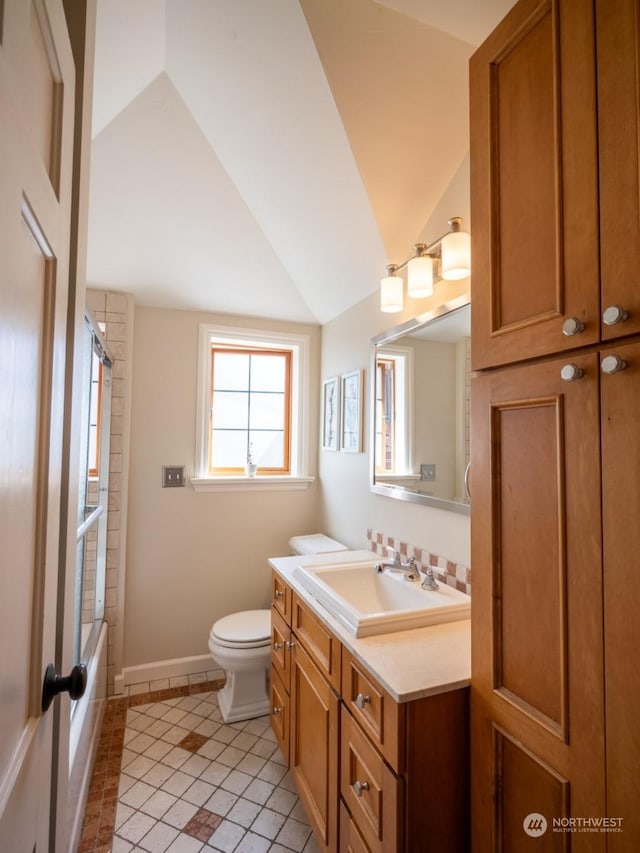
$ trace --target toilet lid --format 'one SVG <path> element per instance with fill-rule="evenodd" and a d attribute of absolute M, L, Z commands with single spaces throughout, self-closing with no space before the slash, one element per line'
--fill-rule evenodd
<path fill-rule="evenodd" d="M 217 638 L 223 641 L 244 644 L 249 644 L 271 639 L 271 613 L 269 609 L 264 610 L 254 610 L 238 612 L 217 620 L 212 627 L 212 634 Z"/>

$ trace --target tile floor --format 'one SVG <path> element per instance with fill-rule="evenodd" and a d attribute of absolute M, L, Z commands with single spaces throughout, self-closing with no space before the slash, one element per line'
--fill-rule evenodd
<path fill-rule="evenodd" d="M 226 725 L 221 718 L 215 693 L 220 684 L 210 683 L 113 700 L 108 703 L 86 811 L 79 853 L 128 853 L 135 850 L 150 853 L 291 853 L 314 853 L 318 851 L 292 779 L 270 729 L 268 717 Z"/>

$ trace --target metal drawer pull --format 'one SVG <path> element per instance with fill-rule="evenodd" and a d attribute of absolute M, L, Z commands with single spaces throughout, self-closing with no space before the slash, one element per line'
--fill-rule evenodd
<path fill-rule="evenodd" d="M 601 369 L 603 373 L 610 375 L 625 369 L 627 365 L 627 362 L 617 355 L 609 355 L 602 359 L 601 365 Z"/>
<path fill-rule="evenodd" d="M 273 715 L 276 716 L 282 713 L 283 708 L 274 706 L 272 710 Z"/>
<path fill-rule="evenodd" d="M 563 335 L 568 336 L 574 336 L 584 331 L 585 326 L 578 317 L 571 317 L 564 321 L 562 328 Z"/>
<path fill-rule="evenodd" d="M 620 305 L 614 304 L 605 309 L 602 316 L 604 323 L 609 326 L 618 324 L 628 319 L 629 315 L 627 311 Z"/>
<path fill-rule="evenodd" d="M 357 796 L 362 797 L 364 791 L 369 791 L 369 783 L 366 781 L 361 782 L 357 780 L 353 783 L 353 787 Z"/>
<path fill-rule="evenodd" d="M 295 641 L 287 641 L 285 644 L 287 650 L 291 650 L 296 644 Z"/>
<path fill-rule="evenodd" d="M 281 598 L 284 594 L 284 592 L 282 590 L 276 589 L 274 593 L 274 597 L 277 598 Z"/>
<path fill-rule="evenodd" d="M 274 642 L 274 650 L 278 651 L 279 650 L 283 647 L 283 643 L 281 642 Z"/>
<path fill-rule="evenodd" d="M 371 704 L 371 699 L 369 695 L 364 695 L 360 692 L 357 696 L 355 701 L 357 706 L 361 709 L 365 709 L 364 708 L 366 704 Z"/>
<path fill-rule="evenodd" d="M 563 381 L 571 382 L 580 378 L 584 375 L 584 371 L 574 363 L 567 363 L 562 368 L 560 374 Z"/>

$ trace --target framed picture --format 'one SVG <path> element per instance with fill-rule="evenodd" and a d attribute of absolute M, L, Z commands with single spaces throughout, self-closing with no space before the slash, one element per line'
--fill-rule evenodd
<path fill-rule="evenodd" d="M 338 450 L 339 415 L 340 399 L 340 388 L 338 376 L 325 380 L 323 384 L 322 413 L 322 449 L 329 450 Z"/>
<path fill-rule="evenodd" d="M 341 379 L 341 397 L 342 401 L 340 429 L 341 437 L 341 451 L 352 452 L 358 453 L 362 452 L 362 400 L 363 370 L 359 369 L 343 375 Z"/>

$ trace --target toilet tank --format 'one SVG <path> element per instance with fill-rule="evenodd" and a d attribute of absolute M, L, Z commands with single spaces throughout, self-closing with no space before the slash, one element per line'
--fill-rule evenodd
<path fill-rule="evenodd" d="M 312 534 L 292 537 L 289 541 L 289 546 L 293 555 L 307 555 L 327 553 L 331 552 L 348 550 L 346 546 L 323 534 Z"/>

